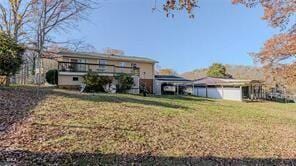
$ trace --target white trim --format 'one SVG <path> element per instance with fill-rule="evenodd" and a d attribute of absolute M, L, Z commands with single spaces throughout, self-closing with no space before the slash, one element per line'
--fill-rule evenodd
<path fill-rule="evenodd" d="M 87 74 L 86 72 L 59 72 L 59 75 L 62 76 L 83 76 Z M 109 76 L 113 76 L 113 74 L 105 73 L 98 73 L 98 75 Z"/>

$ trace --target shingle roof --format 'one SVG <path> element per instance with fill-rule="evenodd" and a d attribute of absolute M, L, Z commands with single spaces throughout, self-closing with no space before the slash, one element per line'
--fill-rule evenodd
<path fill-rule="evenodd" d="M 157 63 L 159 62 L 152 59 L 144 57 L 131 56 L 115 55 L 106 54 L 102 53 L 90 52 L 74 52 L 62 51 L 57 53 L 57 54 L 61 56 L 72 57 L 77 57 L 94 58 L 103 58 L 115 60 L 126 60 L 144 62 L 153 63 Z"/>
<path fill-rule="evenodd" d="M 203 78 L 198 79 L 194 81 L 193 80 L 193 84 L 198 85 L 238 85 L 254 83 L 261 83 L 261 81 L 257 80 L 249 80 L 233 79 L 216 78 L 212 77 L 205 77 Z"/>

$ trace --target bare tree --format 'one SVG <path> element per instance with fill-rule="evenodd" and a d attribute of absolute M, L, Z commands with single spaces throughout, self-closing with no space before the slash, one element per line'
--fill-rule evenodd
<path fill-rule="evenodd" d="M 103 51 L 104 53 L 112 55 L 124 55 L 125 53 L 123 50 L 110 48 L 111 47 L 106 47 L 108 48 L 104 48 Z"/>
<path fill-rule="evenodd" d="M 75 41 L 76 40 L 68 42 L 65 46 L 62 47 L 66 50 L 68 50 L 74 52 L 96 52 L 96 48 L 93 45 L 89 44 L 82 40 L 77 40 Z"/>
<path fill-rule="evenodd" d="M 36 62 L 36 65 L 39 69 L 42 68 L 42 63 L 41 58 L 48 45 L 51 41 L 51 36 L 52 32 L 60 31 L 64 31 L 73 26 L 78 20 L 84 19 L 84 15 L 88 10 L 93 8 L 96 4 L 96 2 L 89 0 L 49 0 L 51 1 L 45 0 L 36 0 L 32 6 L 34 25 L 34 29 L 33 30 L 35 34 L 34 40 L 33 47 L 36 52 L 35 58 Z M 41 84 L 41 75 L 40 71 L 36 73 L 36 82 Z"/>
<path fill-rule="evenodd" d="M 31 6 L 33 3 L 33 1 L 23 0 L 1 0 L 0 7 L 0 30 L 4 32 L 8 35 L 13 38 L 18 42 L 25 42 L 21 40 L 25 38 L 26 38 L 26 31 L 25 33 L 26 28 L 26 24 L 30 23 L 31 19 L 30 14 L 31 16 Z"/>

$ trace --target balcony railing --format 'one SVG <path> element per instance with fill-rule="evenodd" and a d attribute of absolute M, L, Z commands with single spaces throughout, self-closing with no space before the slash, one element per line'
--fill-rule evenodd
<path fill-rule="evenodd" d="M 122 73 L 134 75 L 139 75 L 139 68 L 137 67 L 123 67 L 114 65 L 100 64 L 86 63 L 68 62 L 58 62 L 58 68 L 59 72 L 74 72 L 83 73 L 92 72 L 106 74 L 120 74 Z"/>

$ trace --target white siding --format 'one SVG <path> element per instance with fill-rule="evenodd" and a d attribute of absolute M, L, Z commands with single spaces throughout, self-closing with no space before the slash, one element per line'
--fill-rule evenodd
<path fill-rule="evenodd" d="M 237 88 L 231 88 L 229 87 L 225 88 L 224 86 L 224 99 L 229 100 L 243 101 L 242 100 L 242 93 L 240 88 L 239 87 Z"/>
<path fill-rule="evenodd" d="M 161 81 L 155 80 L 154 81 L 154 87 L 153 85 L 154 89 L 155 90 L 153 90 L 155 95 L 161 95 L 161 83 L 162 85 Z"/>
<path fill-rule="evenodd" d="M 210 98 L 219 99 L 231 100 L 238 101 L 242 101 L 242 91 L 240 87 L 229 87 L 225 88 L 219 87 L 214 88 L 210 87 L 207 88 L 203 87 L 195 87 L 193 93 L 193 95 L 202 97 L 206 97 Z"/>
<path fill-rule="evenodd" d="M 223 99 L 223 93 L 222 88 L 218 87 L 216 88 L 208 88 L 208 97 L 210 98 L 219 99 Z"/>
<path fill-rule="evenodd" d="M 200 87 L 198 87 L 197 90 L 197 95 L 203 97 L 207 97 L 206 95 L 207 91 L 206 93 L 206 88 Z"/>

